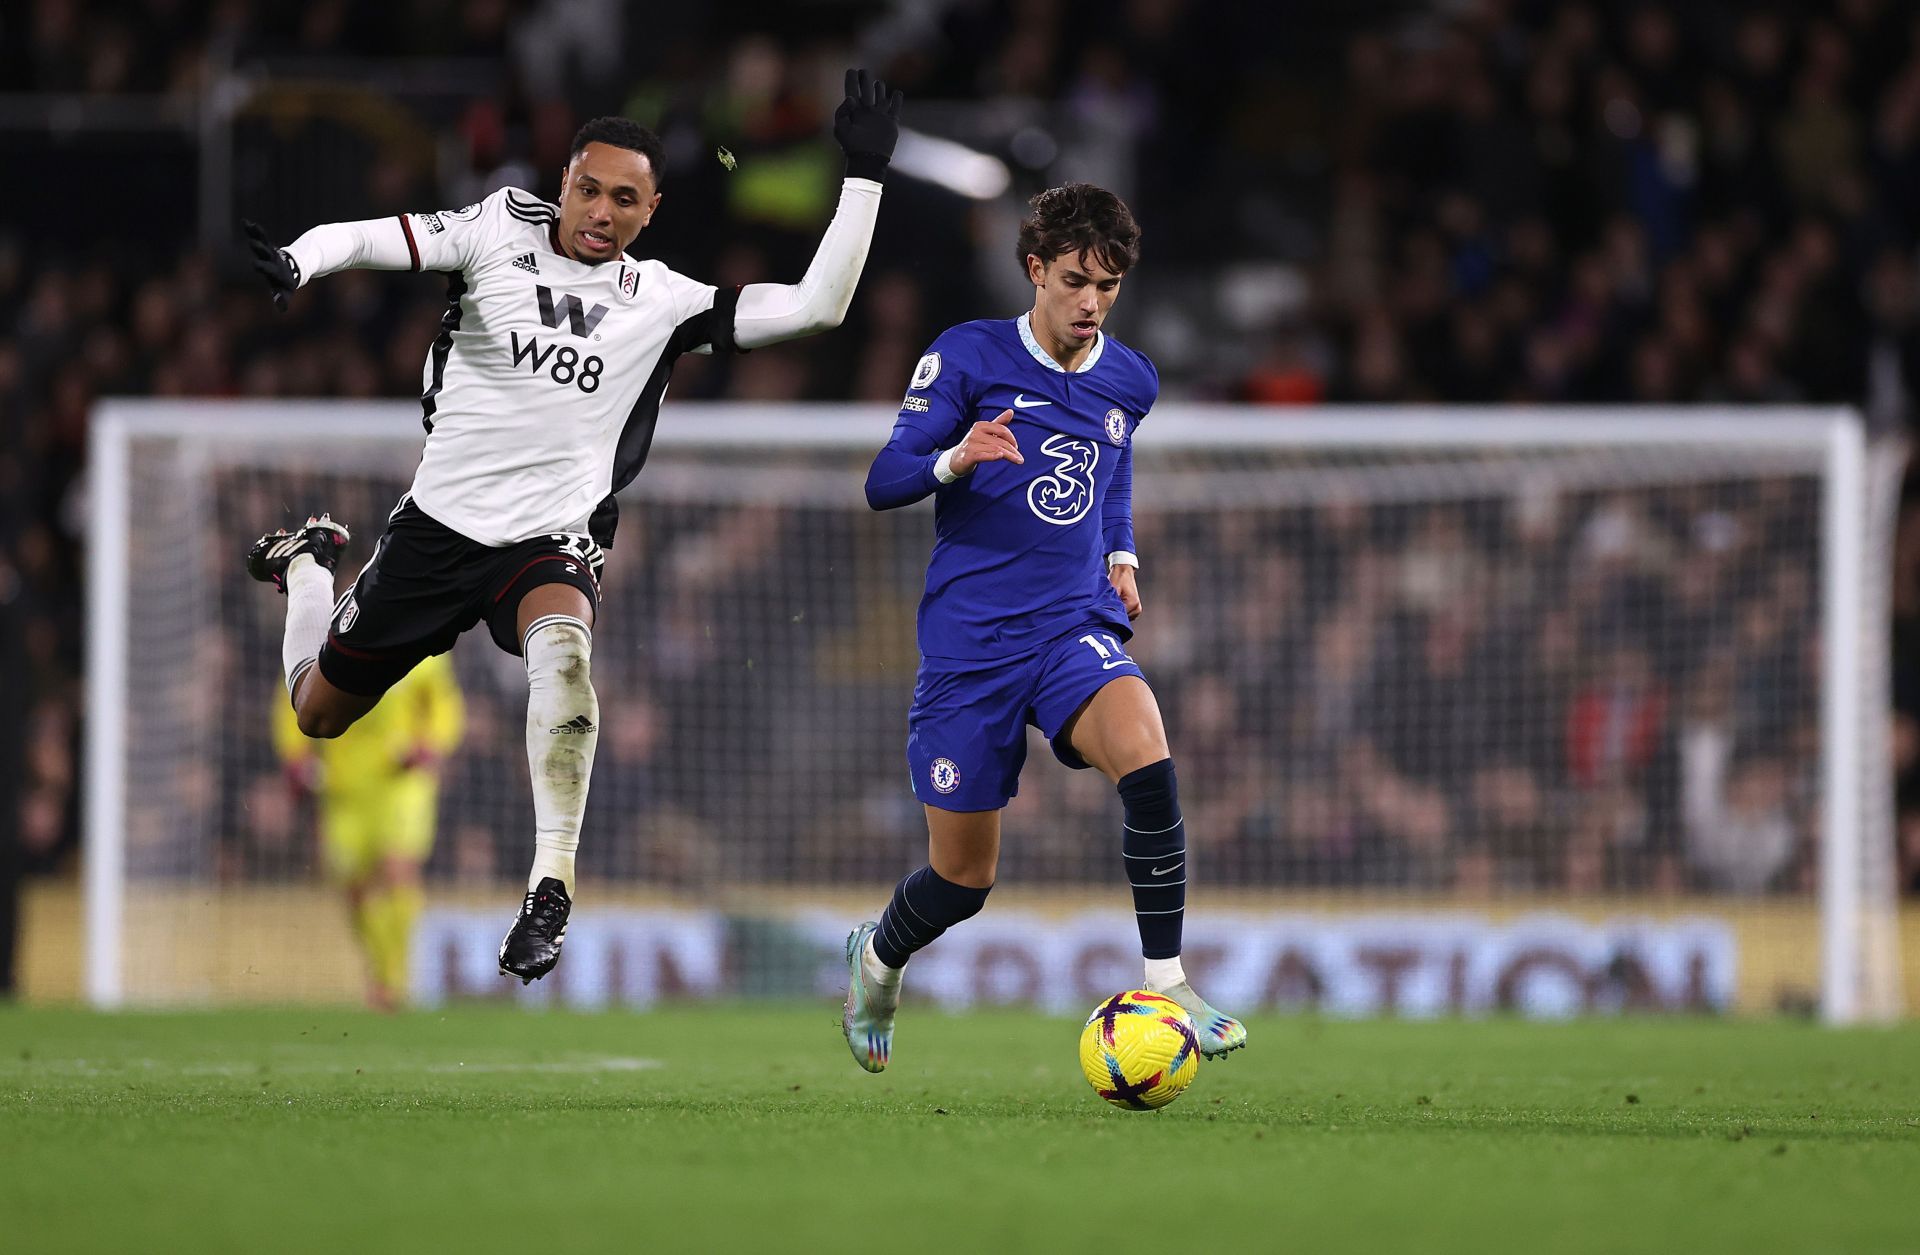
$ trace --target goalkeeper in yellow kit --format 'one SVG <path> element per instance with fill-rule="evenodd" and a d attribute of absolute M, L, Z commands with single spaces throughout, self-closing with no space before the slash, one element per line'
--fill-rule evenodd
<path fill-rule="evenodd" d="M 275 745 L 295 785 L 315 795 L 327 871 L 346 888 L 354 928 L 370 963 L 369 1003 L 380 1009 L 393 1009 L 404 997 L 412 932 L 422 906 L 421 868 L 431 848 L 436 821 L 441 764 L 458 745 L 464 728 L 464 706 L 448 654 L 430 656 L 410 671 L 381 702 L 339 738 L 312 741 L 301 734 L 291 705 L 276 702 Z"/>

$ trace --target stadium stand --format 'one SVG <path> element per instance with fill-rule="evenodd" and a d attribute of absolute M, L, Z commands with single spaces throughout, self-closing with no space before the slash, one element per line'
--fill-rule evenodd
<path fill-rule="evenodd" d="M 37 2 L 0 41 L 0 97 L 111 120 L 115 104 L 189 117 L 220 75 L 267 66 L 274 86 L 236 128 L 235 203 L 260 183 L 256 129 L 316 168 L 314 194 L 258 211 L 278 226 L 461 202 L 504 181 L 545 190 L 579 119 L 616 108 L 659 123 L 671 151 L 656 249 L 692 272 L 738 283 L 795 267 L 830 193 L 813 85 L 844 46 L 867 48 L 914 100 L 1032 105 L 1106 140 L 1077 154 L 1134 199 L 1148 233 L 1136 335 L 1162 361 L 1169 396 L 1273 402 L 1834 402 L 1858 406 L 1877 435 L 1910 431 L 1920 382 L 1920 16 L 1882 0 L 1758 6 L 1729 3 L 1309 4 L 1275 47 L 1219 36 L 1260 6 L 1141 2 L 1088 33 L 1065 5 L 906 6 L 874 21 L 865 6 L 809 6 L 841 28 L 800 44 L 773 3 L 639 31 L 611 0 L 597 8 L 625 34 L 602 45 L 544 4 Z M 1464 606 L 1331 597 L 1328 621 L 1200 625 L 1227 646 L 1160 659 L 1167 704 L 1192 745 L 1237 725 L 1298 756 L 1338 736 L 1343 760 L 1285 799 L 1232 795 L 1197 827 L 1243 880 L 1319 884 L 1363 874 L 1438 887 L 1496 876 L 1567 886 L 1803 887 L 1811 868 L 1784 765 L 1760 753 L 1730 765 L 1754 830 L 1785 828 L 1765 875 L 1734 874 L 1688 843 L 1682 749 L 1690 730 L 1760 711 L 1789 742 L 1811 715 L 1772 660 L 1803 646 L 1811 603 L 1803 584 L 1761 581 L 1740 613 L 1740 648 L 1709 662 L 1683 637 L 1651 642 L 1605 636 L 1604 613 L 1575 623 L 1570 591 L 1548 589 L 1529 640 L 1503 640 Z M 0 762 L 21 859 L 40 870 L 64 863 L 74 846 L 87 411 L 103 395 L 408 397 L 442 304 L 432 284 L 402 276 L 338 275 L 276 320 L 242 271 L 237 247 L 195 234 L 192 133 L 90 124 L 75 141 L 16 122 L 5 129 L 10 168 L 32 171 L 0 233 L 0 599 L 10 620 L 0 680 L 25 733 L 16 762 Z M 993 265 L 975 260 L 967 205 L 923 189 L 914 212 L 886 217 L 847 335 L 676 377 L 678 398 L 890 399 L 932 330 L 994 306 Z M 1695 570 L 1647 556 L 1675 538 L 1804 529 L 1812 503 L 1791 494 L 1573 528 L 1569 515 L 1504 550 L 1637 563 L 1632 595 L 1678 607 Z M 1500 522 L 1446 509 L 1352 519 L 1324 511 L 1293 535 L 1288 579 L 1335 581 L 1443 551 L 1470 563 Z M 1902 883 L 1920 891 L 1920 498 L 1911 498 L 1899 526 L 1893 633 Z M 1564 683 L 1573 696 L 1555 734 L 1521 744 L 1427 728 L 1450 685 L 1485 693 L 1472 670 L 1524 656 L 1518 683 Z M 596 804 L 623 806 L 697 778 L 672 771 L 675 683 L 655 675 L 606 746 Z M 1505 859 L 1497 835 L 1576 790 L 1602 788 L 1615 807 L 1658 815 L 1625 845 L 1571 821 L 1550 864 Z M 488 832 L 450 803 L 434 874 L 491 877 L 509 865 Z M 421 57 L 459 68 L 440 95 L 384 112 L 382 87 Z M 704 136 L 738 135 L 743 167 L 787 170 L 793 199 L 721 171 Z M 1224 573 L 1251 565 L 1256 537 L 1213 534 L 1188 549 Z M 1255 648 L 1301 661 L 1251 682 L 1205 661 Z M 1401 805 L 1357 811 L 1351 772 L 1398 780 Z M 782 856 L 829 873 L 851 854 L 797 844 Z M 595 873 L 634 875 L 639 855 L 611 846 Z M 334 70 L 358 86 L 328 96 L 301 86 Z M 1624 705 L 1632 735 L 1605 741 L 1594 730 Z M 1548 675 L 1575 655 L 1601 658 L 1584 679 Z M 1422 788 L 1435 774 L 1472 783 L 1447 797 Z M 1437 764 L 1422 756 L 1445 742 L 1475 761 Z M 506 759 L 462 764 L 477 780 L 511 770 Z M 698 877 L 696 842 L 685 841 L 680 874 Z M 252 853 L 233 849 L 228 874 L 247 877 Z"/>

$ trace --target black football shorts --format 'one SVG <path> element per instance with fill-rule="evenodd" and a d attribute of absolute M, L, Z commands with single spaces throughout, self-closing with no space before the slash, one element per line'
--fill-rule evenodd
<path fill-rule="evenodd" d="M 363 696 L 380 696 L 425 657 L 450 651 L 460 635 L 484 619 L 497 646 L 516 657 L 522 652 L 517 632 L 517 607 L 527 593 L 543 584 L 564 583 L 582 590 L 598 612 L 602 551 L 588 534 L 551 533 L 499 548 L 480 544 L 439 523 L 404 496 L 354 587 L 338 604 L 318 661 L 321 674 L 339 690 Z"/>

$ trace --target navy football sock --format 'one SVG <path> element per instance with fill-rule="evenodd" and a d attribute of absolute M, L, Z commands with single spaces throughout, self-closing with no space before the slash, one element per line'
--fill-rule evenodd
<path fill-rule="evenodd" d="M 1117 785 L 1124 806 L 1123 861 L 1127 869 L 1144 956 L 1148 959 L 1170 959 L 1180 955 L 1187 877 L 1185 832 L 1179 808 L 1174 764 L 1170 757 L 1125 775 Z"/>
<path fill-rule="evenodd" d="M 966 887 L 946 880 L 929 866 L 910 874 L 898 884 L 872 938 L 875 955 L 888 967 L 902 968 L 910 956 L 942 935 L 948 928 L 977 914 L 983 907 L 991 888 Z"/>

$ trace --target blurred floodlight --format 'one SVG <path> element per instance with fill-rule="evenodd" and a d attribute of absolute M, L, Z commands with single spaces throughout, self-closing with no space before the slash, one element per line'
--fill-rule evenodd
<path fill-rule="evenodd" d="M 1012 182 L 1006 164 L 993 156 L 976 151 L 956 142 L 902 128 L 891 163 L 892 170 L 933 183 L 959 195 L 978 200 L 991 200 L 1006 192 Z"/>

